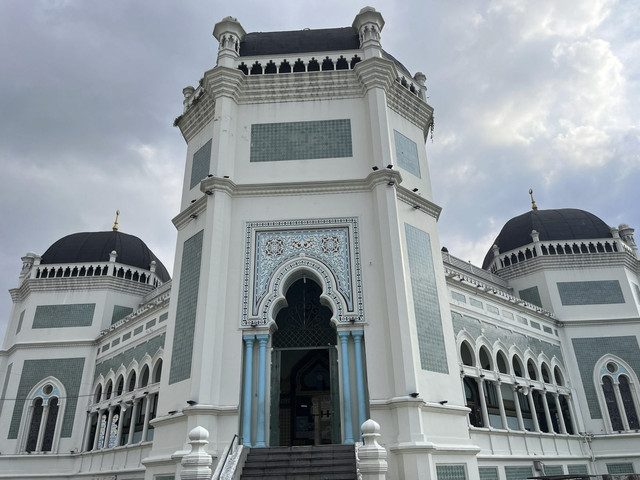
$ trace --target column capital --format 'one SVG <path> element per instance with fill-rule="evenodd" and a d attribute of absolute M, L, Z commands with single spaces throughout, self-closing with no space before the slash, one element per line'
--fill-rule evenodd
<path fill-rule="evenodd" d="M 338 337 L 342 340 L 343 339 L 346 341 L 351 333 L 352 332 L 348 331 L 343 330 L 337 332 Z"/>
<path fill-rule="evenodd" d="M 255 337 L 260 343 L 268 341 L 270 336 L 269 334 L 258 334 L 260 335 L 256 335 Z"/>
<path fill-rule="evenodd" d="M 363 338 L 364 332 L 363 330 L 353 330 L 355 331 L 351 331 L 351 333 L 354 338 L 354 340 L 360 341 Z"/>
<path fill-rule="evenodd" d="M 243 340 L 246 342 L 251 342 L 255 341 L 256 334 L 252 334 L 250 335 L 243 335 Z"/>

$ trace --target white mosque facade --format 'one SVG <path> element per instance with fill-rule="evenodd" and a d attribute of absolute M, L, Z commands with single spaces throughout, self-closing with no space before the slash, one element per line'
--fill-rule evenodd
<path fill-rule="evenodd" d="M 433 125 L 433 111 L 427 102 L 424 74 L 411 74 L 381 47 L 382 15 L 365 7 L 348 28 L 249 33 L 231 16 L 214 25 L 219 45 L 217 65 L 205 73 L 197 88 L 184 88 L 184 113 L 174 121 L 188 144 L 180 213 L 173 220 L 178 235 L 172 276 L 141 239 L 118 231 L 72 234 L 57 241 L 43 254 L 26 253 L 16 287 L 10 291 L 13 307 L 0 357 L 0 479 L 180 479 L 191 430 L 200 425 L 210 433 L 206 449 L 217 469 L 234 437 L 247 453 L 264 448 L 359 444 L 362 423 L 371 418 L 381 425 L 379 443 L 387 451 L 388 479 L 518 480 L 534 476 L 640 474 L 640 262 L 631 227 L 610 228 L 596 216 L 578 209 L 531 210 L 507 222 L 479 268 L 440 249 L 437 221 L 441 210 L 433 198 L 424 143 Z M 232 478 L 241 478 L 242 458 Z"/>

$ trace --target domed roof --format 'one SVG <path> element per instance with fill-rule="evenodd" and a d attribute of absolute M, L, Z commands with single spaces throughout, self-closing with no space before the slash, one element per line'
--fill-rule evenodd
<path fill-rule="evenodd" d="M 143 269 L 149 270 L 151 261 L 156 261 L 156 275 L 163 282 L 168 281 L 170 276 L 163 264 L 153 253 L 142 240 L 135 236 L 116 231 L 105 231 L 101 232 L 84 232 L 68 235 L 60 239 L 51 245 L 42 256 L 41 264 L 56 264 L 94 262 L 108 262 L 111 251 L 115 250 L 117 254 L 117 262 L 123 264 Z"/>
<path fill-rule="evenodd" d="M 540 241 L 557 240 L 597 239 L 612 237 L 609 226 L 596 216 L 588 212 L 577 209 L 550 209 L 548 210 L 532 210 L 509 220 L 504 226 L 494 242 L 499 248 L 499 252 L 503 253 L 532 243 L 531 230 L 537 230 Z M 483 269 L 488 269 L 494 257 L 492 249 L 490 249 L 484 258 Z"/>

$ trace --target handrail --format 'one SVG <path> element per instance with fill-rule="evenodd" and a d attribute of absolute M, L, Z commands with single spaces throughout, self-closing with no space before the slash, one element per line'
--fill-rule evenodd
<path fill-rule="evenodd" d="M 217 468 L 218 474 L 217 479 L 212 479 L 215 480 L 219 480 L 221 476 L 229 456 L 229 455 L 233 449 L 233 446 L 236 440 L 240 440 L 237 434 L 234 434 L 234 435 L 228 447 L 223 461 L 219 468 Z"/>

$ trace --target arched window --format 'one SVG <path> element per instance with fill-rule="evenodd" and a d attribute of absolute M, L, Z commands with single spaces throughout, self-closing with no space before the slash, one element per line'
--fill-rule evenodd
<path fill-rule="evenodd" d="M 517 355 L 513 355 L 512 360 L 512 365 L 514 374 L 518 377 L 524 378 L 523 371 L 524 371 L 522 362 L 518 356 Z"/>
<path fill-rule="evenodd" d="M 23 450 L 27 452 L 50 452 L 56 450 L 62 416 L 63 405 L 60 400 L 64 397 L 64 387 L 56 378 L 49 377 L 38 384 L 29 394 L 22 424 L 22 439 Z"/>
<path fill-rule="evenodd" d="M 480 365 L 482 369 L 488 370 L 492 370 L 490 355 L 488 349 L 484 346 L 483 345 L 480 349 L 479 354 Z"/>
<path fill-rule="evenodd" d="M 551 376 L 550 371 L 546 363 L 543 362 L 541 368 L 541 372 L 543 381 L 546 383 L 551 383 Z"/>
<path fill-rule="evenodd" d="M 99 384 L 96 389 L 94 398 L 95 402 L 100 402 L 102 399 L 102 386 L 103 385 Z"/>
<path fill-rule="evenodd" d="M 535 380 L 537 380 L 538 376 L 537 373 L 537 369 L 534 363 L 530 358 L 527 362 L 527 371 L 530 379 Z"/>
<path fill-rule="evenodd" d="M 141 376 L 140 387 L 144 387 L 148 385 L 149 381 L 149 369 L 147 365 L 145 365 L 142 370 Z"/>
<path fill-rule="evenodd" d="M 554 369 L 554 375 L 555 381 L 558 386 L 563 386 L 564 384 L 564 382 L 562 374 L 558 366 L 557 365 Z"/>
<path fill-rule="evenodd" d="M 124 388 L 124 377 L 121 375 L 120 375 L 116 383 L 116 396 L 118 396 L 122 395 Z"/>
<path fill-rule="evenodd" d="M 607 426 L 610 431 L 627 431 L 640 429 L 640 421 L 638 417 L 639 406 L 638 402 L 637 377 L 628 364 L 616 357 L 609 355 L 604 357 L 597 363 L 594 374 L 596 382 L 600 384 L 600 403 L 602 412 L 607 414 Z"/>
<path fill-rule="evenodd" d="M 128 391 L 131 392 L 136 389 L 136 373 L 133 369 L 129 374 L 128 387 Z"/>
<path fill-rule="evenodd" d="M 158 360 L 154 368 L 153 379 L 153 383 L 159 383 L 161 379 L 162 369 L 162 359 Z"/>
<path fill-rule="evenodd" d="M 502 351 L 498 351 L 496 356 L 498 371 L 501 373 L 508 374 L 509 372 L 507 359 L 505 355 Z"/>
<path fill-rule="evenodd" d="M 475 362 L 474 361 L 474 355 L 469 343 L 464 340 L 460 346 L 460 351 L 461 359 L 463 364 L 469 366 L 474 366 Z"/>
<path fill-rule="evenodd" d="M 106 392 L 105 397 L 106 400 L 110 399 L 112 395 L 113 389 L 113 385 L 111 380 L 109 380 L 105 389 Z"/>

